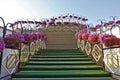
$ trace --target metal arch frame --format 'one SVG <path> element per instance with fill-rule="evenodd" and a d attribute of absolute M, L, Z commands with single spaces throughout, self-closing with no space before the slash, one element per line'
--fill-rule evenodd
<path fill-rule="evenodd" d="M 33 30 L 31 26 L 28 21 L 30 21 L 28 19 L 30 18 L 27 18 L 27 20 L 28 30 L 30 27 L 30 32 L 31 34 Z"/>
<path fill-rule="evenodd" d="M 104 19 L 99 19 L 96 21 L 101 23 L 100 32 L 101 34 L 103 30 L 103 28 L 104 21 L 107 21 Z"/>

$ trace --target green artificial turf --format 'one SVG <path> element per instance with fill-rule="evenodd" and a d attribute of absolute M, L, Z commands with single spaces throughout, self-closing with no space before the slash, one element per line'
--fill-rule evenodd
<path fill-rule="evenodd" d="M 25 66 L 22 66 L 19 70 L 21 71 L 17 73 L 16 72 L 13 76 L 12 80 L 115 80 L 111 77 L 110 73 L 103 71 L 102 67 L 97 65 L 91 60 L 93 59 L 88 58 L 87 55 L 81 52 L 77 49 L 54 49 L 48 49 L 46 50 L 39 50 L 37 54 L 30 58 L 28 62 L 27 62 Z"/>

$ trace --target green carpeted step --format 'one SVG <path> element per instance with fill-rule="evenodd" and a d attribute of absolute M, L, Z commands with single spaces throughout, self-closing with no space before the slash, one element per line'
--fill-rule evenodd
<path fill-rule="evenodd" d="M 14 78 L 11 80 L 116 80 L 110 77 L 80 77 L 74 78 L 70 77 L 72 78 Z"/>
<path fill-rule="evenodd" d="M 89 58 L 30 58 L 30 61 L 91 61 L 91 59 Z"/>
<path fill-rule="evenodd" d="M 49 53 L 38 53 L 35 55 L 86 55 L 83 53 L 72 53 L 68 52 L 60 53 L 56 52 L 52 53 L 48 52 Z"/>
<path fill-rule="evenodd" d="M 86 55 L 43 55 L 45 56 L 41 55 L 36 55 L 31 58 L 86 58 L 88 56 Z"/>
<path fill-rule="evenodd" d="M 91 65 L 37 65 L 39 66 L 35 65 L 28 65 L 21 67 L 21 70 L 100 70 L 101 69 L 102 71 L 102 67 L 101 66 Z"/>
<path fill-rule="evenodd" d="M 47 77 L 52 78 L 57 77 L 55 78 L 60 77 L 58 78 L 63 77 L 105 77 L 110 76 L 110 74 L 101 70 L 61 70 L 57 71 L 20 71 L 20 72 L 15 74 L 15 77 L 21 77 L 21 76 L 25 78 L 25 77 L 28 78 L 26 77 L 32 78 L 36 77 L 37 78 L 46 78 Z"/>
<path fill-rule="evenodd" d="M 43 53 L 50 52 L 60 52 L 58 53 L 63 52 L 61 53 L 66 52 L 71 52 L 69 53 L 73 52 L 76 53 L 81 52 L 77 49 L 42 49 L 38 51 L 38 53 L 41 52 L 45 52 Z"/>
<path fill-rule="evenodd" d="M 30 58 L 28 62 L 27 62 L 25 66 L 23 66 L 19 69 L 20 71 L 13 76 L 12 80 L 115 80 L 109 76 L 111 76 L 110 73 L 106 72 L 104 72 L 102 66 L 99 66 L 92 62 L 92 59 L 88 58 L 87 55 L 81 52 L 77 49 L 63 49 L 59 50 L 49 49 L 47 50 L 39 50 L 37 54 Z"/>
<path fill-rule="evenodd" d="M 26 64 L 29 65 L 69 65 L 67 64 L 72 65 L 92 65 L 93 64 L 94 66 L 95 63 L 91 61 L 30 61 Z"/>

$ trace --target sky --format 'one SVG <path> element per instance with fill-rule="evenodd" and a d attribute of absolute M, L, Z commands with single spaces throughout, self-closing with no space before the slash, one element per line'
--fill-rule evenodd
<path fill-rule="evenodd" d="M 67 13 L 76 15 L 85 17 L 89 19 L 88 22 L 88 23 L 93 24 L 98 24 L 97 20 L 100 19 L 105 19 L 106 21 L 113 20 L 109 18 L 111 17 L 109 16 L 118 16 L 119 19 L 120 15 L 120 4 L 119 6 L 120 0 L 0 0 L 0 16 L 4 19 L 6 23 L 9 22 L 13 22 L 17 20 L 24 20 L 28 19 L 32 20 L 37 19 L 35 20 L 40 20 L 44 18 L 49 18 L 54 16 L 56 17 L 60 15 L 66 15 Z M 2 23 L 0 20 L 0 24 Z"/>

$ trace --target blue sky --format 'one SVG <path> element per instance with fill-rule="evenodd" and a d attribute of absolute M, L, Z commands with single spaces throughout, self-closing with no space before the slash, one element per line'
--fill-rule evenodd
<path fill-rule="evenodd" d="M 90 23 L 97 24 L 97 20 L 100 19 L 106 19 L 107 21 L 110 20 L 109 16 L 116 16 L 120 17 L 120 4 L 119 6 L 120 0 L 0 0 L 0 16 L 4 18 L 6 22 L 13 22 L 14 20 L 21 19 L 25 19 L 29 18 L 31 19 L 36 18 L 36 20 L 39 20 L 43 18 L 49 18 L 54 16 L 65 15 L 67 13 L 73 14 L 81 16 L 84 16 L 88 18 L 89 19 L 88 23 Z"/>

